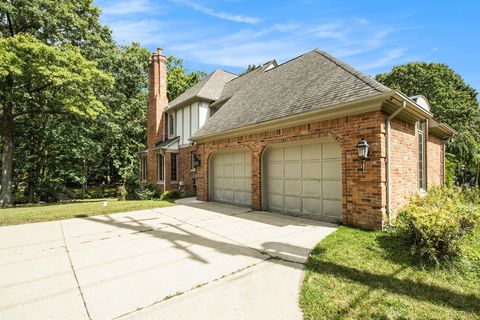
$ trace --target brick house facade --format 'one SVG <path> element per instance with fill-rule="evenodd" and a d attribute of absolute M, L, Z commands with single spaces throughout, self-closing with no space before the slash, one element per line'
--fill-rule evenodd
<path fill-rule="evenodd" d="M 159 51 L 153 55 L 150 64 L 150 88 L 147 150 L 140 154 L 147 157 L 147 181 L 167 190 L 180 188 L 194 192 L 199 200 L 228 202 L 250 206 L 255 210 L 283 211 L 294 215 L 329 220 L 336 219 L 345 224 L 372 229 L 382 229 L 412 195 L 444 183 L 444 142 L 453 132 L 449 127 L 434 120 L 425 97 L 410 98 L 377 83 L 323 52 L 315 50 L 281 65 L 272 61 L 241 77 L 222 71 L 216 71 L 201 82 L 168 104 L 162 95 L 166 90 L 166 76 L 165 59 Z M 362 138 L 369 143 L 369 153 L 362 172 L 356 145 Z M 163 182 L 158 180 L 158 162 L 155 156 L 159 153 L 163 155 L 165 172 Z M 177 179 L 172 178 L 172 154 L 177 154 Z M 294 101 L 296 109 L 287 108 L 290 101 Z M 297 72 L 307 79 L 295 79 Z M 284 210 L 273 209 L 280 202 Z M 318 79 L 318 74 L 325 74 L 326 79 Z M 310 107 L 297 112 L 304 104 Z M 336 83 L 327 83 L 332 79 L 338 79 Z M 250 112 L 247 106 L 257 106 Z M 340 92 L 346 97 L 338 97 Z M 315 107 L 323 103 L 325 107 Z"/>

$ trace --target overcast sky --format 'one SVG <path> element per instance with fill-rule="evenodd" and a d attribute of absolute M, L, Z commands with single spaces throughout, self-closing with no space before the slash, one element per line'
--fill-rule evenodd
<path fill-rule="evenodd" d="M 463 76 L 466 82 L 480 90 L 480 21 L 480 1 L 450 1 L 446 0 L 402 1 L 315 1 L 311 0 L 289 1 L 253 1 L 231 0 L 224 1 L 196 0 L 95 0 L 94 4 L 102 9 L 101 21 L 110 26 L 117 41 L 122 44 L 138 42 L 152 51 L 157 47 L 162 47 L 167 55 L 174 55 L 184 59 L 186 66 L 191 70 L 203 70 L 209 72 L 217 68 L 238 72 L 244 70 L 248 64 L 259 64 L 275 58 L 280 63 L 317 48 L 327 52 L 369 75 L 389 71 L 393 66 L 413 61 L 440 62 L 446 63 Z"/>

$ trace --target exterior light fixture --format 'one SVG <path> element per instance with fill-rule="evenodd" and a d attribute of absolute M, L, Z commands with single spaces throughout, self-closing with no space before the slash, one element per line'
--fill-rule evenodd
<path fill-rule="evenodd" d="M 357 143 L 356 147 L 358 154 L 359 158 L 362 162 L 362 166 L 361 167 L 362 173 L 365 173 L 365 161 L 368 157 L 369 148 L 369 144 L 364 140 L 364 137 L 362 137 L 360 142 Z"/>
<path fill-rule="evenodd" d="M 193 168 L 195 168 L 199 167 L 201 163 L 199 155 L 195 154 L 193 156 L 192 164 Z"/>

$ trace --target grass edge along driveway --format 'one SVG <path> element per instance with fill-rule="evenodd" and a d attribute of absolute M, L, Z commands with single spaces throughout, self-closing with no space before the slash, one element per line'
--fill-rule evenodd
<path fill-rule="evenodd" d="M 463 271 L 457 270 L 426 269 L 419 266 L 409 252 L 408 248 L 402 240 L 387 232 L 366 231 L 342 226 L 338 230 L 319 243 L 312 252 L 306 266 L 306 273 L 300 297 L 300 304 L 306 320 L 315 319 L 466 319 L 480 319 L 480 260 L 475 260 L 480 258 L 480 231 L 478 227 L 466 250 L 475 258 L 469 268 Z"/>
<path fill-rule="evenodd" d="M 175 205 L 167 201 L 149 200 L 139 200 L 117 201 L 117 199 L 97 199 L 93 200 L 78 201 L 71 203 L 53 204 L 49 204 L 26 206 L 21 206 L 10 208 L 0 209 L 0 226 L 14 225 L 19 224 L 60 220 L 72 218 L 115 213 L 170 206 Z M 107 206 L 103 205 L 103 201 L 107 201 Z"/>

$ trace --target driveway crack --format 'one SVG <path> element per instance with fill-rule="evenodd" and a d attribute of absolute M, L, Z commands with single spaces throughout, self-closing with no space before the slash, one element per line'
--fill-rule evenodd
<path fill-rule="evenodd" d="M 87 316 L 89 320 L 93 320 L 88 309 L 82 289 L 79 282 L 77 274 L 75 270 L 67 243 L 63 226 L 62 221 L 60 221 L 60 223 L 62 234 L 64 246 L 66 252 L 69 260 L 70 267 L 74 276 L 76 283 L 78 289 L 85 309 Z"/>

